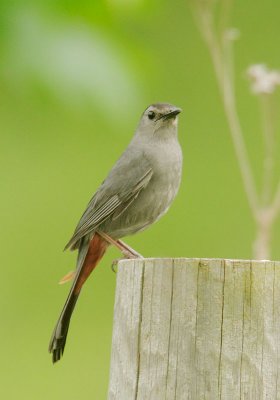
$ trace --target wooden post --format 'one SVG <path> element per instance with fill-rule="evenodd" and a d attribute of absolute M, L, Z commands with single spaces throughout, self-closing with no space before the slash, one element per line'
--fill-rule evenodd
<path fill-rule="evenodd" d="M 113 400 L 250 400 L 280 400 L 280 262 L 212 259 L 141 259 L 120 261 L 118 268 L 111 361 L 110 381 L 108 399 Z"/>

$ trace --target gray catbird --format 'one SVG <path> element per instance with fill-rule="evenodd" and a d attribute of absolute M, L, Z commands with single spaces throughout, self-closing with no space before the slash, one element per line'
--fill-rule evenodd
<path fill-rule="evenodd" d="M 178 114 L 182 111 L 177 107 L 164 103 L 158 103 L 150 106 L 145 110 L 141 118 L 137 129 L 130 143 L 90 201 L 76 228 L 72 237 L 66 246 L 72 250 L 78 249 L 77 265 L 72 286 L 50 341 L 49 350 L 53 355 L 53 362 L 58 361 L 62 356 L 64 349 L 71 316 L 83 285 L 90 274 L 104 254 L 109 244 L 116 244 L 127 257 L 134 257 L 138 254 L 118 239 L 145 229 L 157 220 L 167 211 L 177 192 L 180 184 L 182 165 L 182 154 L 177 135 Z"/>

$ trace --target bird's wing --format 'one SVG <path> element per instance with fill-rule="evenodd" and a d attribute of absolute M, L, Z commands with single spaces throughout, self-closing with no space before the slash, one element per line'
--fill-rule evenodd
<path fill-rule="evenodd" d="M 147 160 L 137 159 L 130 159 L 130 161 L 123 163 L 119 161 L 112 170 L 107 178 L 100 187 L 89 203 L 83 215 L 80 220 L 72 237 L 64 249 L 70 248 L 75 249 L 81 238 L 97 229 L 99 225 L 110 217 L 117 209 L 117 214 L 114 215 L 114 219 L 121 215 L 124 210 L 128 207 L 138 195 L 143 188 L 147 185 L 151 178 L 153 173 L 152 169 Z"/>

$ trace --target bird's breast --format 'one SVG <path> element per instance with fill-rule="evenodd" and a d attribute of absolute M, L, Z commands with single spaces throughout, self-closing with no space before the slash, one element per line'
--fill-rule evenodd
<path fill-rule="evenodd" d="M 149 148 L 145 153 L 145 157 L 151 166 L 153 174 L 146 187 L 142 189 L 138 195 L 125 211 L 116 220 L 109 220 L 104 223 L 104 231 L 114 237 L 119 238 L 133 234 L 144 229 L 159 219 L 168 209 L 179 189 L 181 179 L 182 163 L 182 154 L 178 141 L 176 144 L 172 143 L 172 146 L 157 146 L 153 148 Z"/>

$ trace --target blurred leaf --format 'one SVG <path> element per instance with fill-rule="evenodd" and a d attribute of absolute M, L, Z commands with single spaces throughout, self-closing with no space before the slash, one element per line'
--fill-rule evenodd
<path fill-rule="evenodd" d="M 110 110 L 110 118 L 120 118 L 125 116 L 138 106 L 141 101 L 141 89 L 127 61 L 127 56 L 117 44 L 107 35 L 83 24 L 72 23 L 40 15 L 33 11 L 27 10 L 19 10 L 12 18 L 12 24 L 6 46 L 6 58 L 4 62 L 5 75 L 12 85 L 21 85 L 27 90 L 37 85 L 47 88 L 53 96 L 74 108 L 84 106 L 88 103 L 92 103 L 94 107 L 104 110 L 107 117 L 107 110 Z"/>

